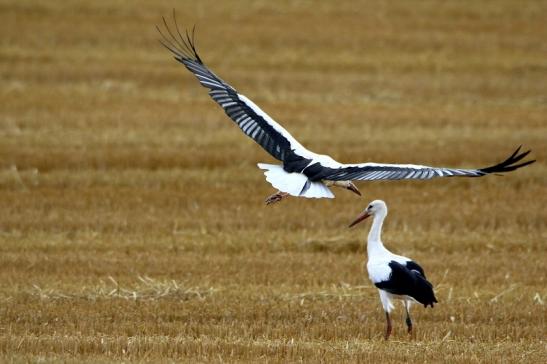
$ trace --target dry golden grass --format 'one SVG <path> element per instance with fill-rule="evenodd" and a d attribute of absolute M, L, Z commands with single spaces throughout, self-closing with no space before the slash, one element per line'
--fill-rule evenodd
<path fill-rule="evenodd" d="M 88 362 L 103 361 L 274 362 L 546 362 L 547 125 L 547 4 L 541 1 L 359 2 L 198 1 L 194 3 L 133 1 L 51 2 L 5 0 L 0 3 L 0 349 L 1 361 Z M 181 22 L 198 25 L 198 46 L 205 61 L 221 76 L 260 105 L 308 147 L 343 161 L 409 162 L 475 168 L 498 161 L 520 144 L 532 148 L 538 163 L 505 177 L 360 184 L 363 200 L 339 190 L 335 201 L 294 199 L 266 208 L 262 201 L 272 190 L 254 163 L 272 159 L 239 132 L 190 74 L 159 46 L 154 25 L 175 6 Z M 370 199 L 383 198 L 391 209 L 383 234 L 387 247 L 420 261 L 436 287 L 439 304 L 433 309 L 413 308 L 417 332 L 413 341 L 405 335 L 402 310 L 398 307 L 393 341 L 383 342 L 384 319 L 376 292 L 363 271 L 366 226 L 351 230 L 345 227 Z"/>

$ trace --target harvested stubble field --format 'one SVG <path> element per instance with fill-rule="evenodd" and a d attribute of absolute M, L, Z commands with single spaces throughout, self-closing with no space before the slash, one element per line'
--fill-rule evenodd
<path fill-rule="evenodd" d="M 336 362 L 546 362 L 547 86 L 547 3 L 540 1 L 363 2 L 177 1 L 72 1 L 56 2 L 3 0 L 0 6 L 0 353 L 3 361 L 49 361 Z M 335 200 L 292 199 L 266 208 L 262 199 L 273 191 L 254 164 L 273 160 L 235 127 L 190 74 L 158 44 L 154 26 L 176 6 L 180 23 L 197 26 L 198 46 L 203 58 L 214 71 L 269 112 L 310 149 L 346 162 L 368 161 L 418 163 L 459 167 L 482 167 L 502 159 L 521 143 L 532 149 L 536 164 L 503 177 L 362 183 L 363 199 L 340 189 Z M 413 308 L 417 334 L 412 341 L 406 335 L 401 307 L 395 312 L 395 332 L 390 342 L 383 342 L 384 318 L 377 295 L 364 272 L 366 225 L 350 230 L 345 228 L 368 201 L 383 198 L 390 208 L 383 236 L 387 246 L 422 263 L 435 286 L 440 303 L 433 309 Z"/>

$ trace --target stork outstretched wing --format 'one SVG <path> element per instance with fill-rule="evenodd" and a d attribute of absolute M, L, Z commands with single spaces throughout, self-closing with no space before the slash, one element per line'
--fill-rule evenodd
<path fill-rule="evenodd" d="M 164 17 L 163 19 L 164 29 L 156 27 L 162 37 L 161 44 L 174 54 L 175 59 L 185 65 L 187 69 L 196 76 L 201 85 L 209 89 L 209 94 L 215 102 L 221 106 L 225 112 L 239 127 L 247 136 L 251 138 L 276 159 L 282 161 L 286 169 L 300 172 L 311 160 L 314 154 L 302 146 L 292 135 L 254 103 L 211 71 L 203 62 L 197 52 L 195 44 L 194 30 L 190 33 L 186 30 L 183 36 L 173 13 L 174 30 L 169 27 Z"/>
<path fill-rule="evenodd" d="M 209 69 L 198 55 L 195 44 L 194 31 L 181 33 L 173 11 L 173 27 L 169 27 L 167 21 L 162 17 L 164 28 L 156 27 L 162 37 L 161 44 L 174 54 L 175 59 L 185 65 L 187 69 L 196 76 L 201 85 L 209 89 L 209 94 L 212 98 L 238 126 L 247 136 L 251 138 L 276 159 L 283 162 L 283 168 L 287 173 L 295 172 L 304 174 L 311 182 L 324 180 L 335 181 L 384 180 L 417 179 L 430 179 L 438 177 L 480 177 L 488 174 L 509 172 L 533 163 L 535 160 L 520 162 L 530 151 L 520 153 L 520 147 L 506 160 L 493 166 L 476 169 L 461 169 L 408 164 L 388 164 L 376 163 L 342 164 L 328 156 L 314 153 L 305 148 L 285 129 L 248 98 L 238 92 Z"/>
<path fill-rule="evenodd" d="M 307 168 L 307 175 L 310 180 L 352 181 L 369 180 L 389 180 L 412 179 L 430 179 L 440 177 L 478 177 L 491 174 L 510 172 L 535 162 L 535 160 L 521 162 L 531 151 L 520 152 L 521 146 L 516 151 L 503 162 L 485 168 L 473 169 L 464 169 L 440 167 L 433 167 L 421 165 L 405 164 L 387 164 L 373 163 L 351 164 L 341 164 L 339 168 L 333 168 L 321 166 L 319 162 Z"/>

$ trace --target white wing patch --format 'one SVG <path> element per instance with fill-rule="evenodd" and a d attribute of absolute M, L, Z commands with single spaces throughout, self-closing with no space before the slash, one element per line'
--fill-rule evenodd
<path fill-rule="evenodd" d="M 390 276 L 392 271 L 386 261 L 383 261 L 371 263 L 371 260 L 367 264 L 367 269 L 370 279 L 373 283 L 377 283 L 388 280 Z"/>
<path fill-rule="evenodd" d="M 301 196 L 309 198 L 333 198 L 335 197 L 331 190 L 321 182 L 311 182 L 310 186 L 309 187 L 304 193 L 299 196 Z"/>
<path fill-rule="evenodd" d="M 252 101 L 244 95 L 238 93 L 237 95 L 239 99 L 255 112 L 256 114 L 260 116 L 279 133 L 288 140 L 291 146 L 295 153 L 303 157 L 311 159 L 317 154 L 311 152 L 301 145 L 290 133 L 274 120 L 258 106 Z"/>
<path fill-rule="evenodd" d="M 334 198 L 334 194 L 326 186 L 320 182 L 311 182 L 311 184 L 304 194 L 301 193 L 309 179 L 305 175 L 298 173 L 288 173 L 279 165 L 259 163 L 258 167 L 266 171 L 264 172 L 266 179 L 272 186 L 280 191 L 288 193 L 293 196 L 300 196 L 310 198 Z"/>
<path fill-rule="evenodd" d="M 394 254 L 390 252 L 385 249 L 384 256 L 375 257 L 374 261 L 369 260 L 367 264 L 367 270 L 370 278 L 373 283 L 377 283 L 388 280 L 391 274 L 392 270 L 389 266 L 390 261 L 394 261 L 400 264 L 405 265 L 410 259 L 406 257 Z"/>
<path fill-rule="evenodd" d="M 380 163 L 366 162 L 368 163 L 352 164 L 342 164 L 343 167 L 394 167 L 399 168 L 420 169 L 426 169 L 433 168 L 435 167 L 423 166 L 425 165 L 405 164 L 392 164 Z"/>

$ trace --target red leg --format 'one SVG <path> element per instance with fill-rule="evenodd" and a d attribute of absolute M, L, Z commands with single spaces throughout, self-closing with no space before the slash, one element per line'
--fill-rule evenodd
<path fill-rule="evenodd" d="M 386 316 L 387 324 L 386 329 L 385 340 L 388 340 L 389 336 L 390 337 L 392 330 L 392 325 L 390 316 L 388 312 L 386 312 Z"/>

